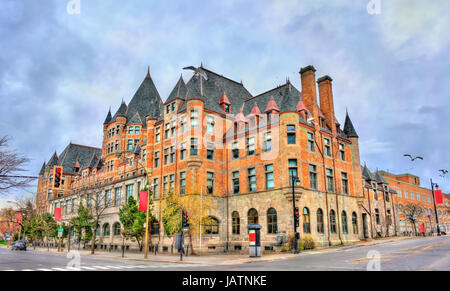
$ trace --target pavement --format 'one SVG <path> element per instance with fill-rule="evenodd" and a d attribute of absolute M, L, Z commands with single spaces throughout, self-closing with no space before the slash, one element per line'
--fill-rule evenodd
<path fill-rule="evenodd" d="M 43 271 L 84 270 L 190 270 L 206 271 L 219 270 L 256 270 L 260 271 L 277 270 L 366 270 L 368 266 L 375 269 L 379 267 L 383 270 L 450 270 L 450 236 L 440 237 L 397 237 L 380 239 L 359 242 L 351 245 L 340 246 L 304 251 L 296 255 L 289 253 L 265 254 L 258 258 L 250 258 L 246 255 L 238 254 L 225 254 L 182 257 L 183 261 L 179 262 L 179 255 L 153 254 L 149 253 L 148 259 L 143 259 L 143 253 L 126 253 L 125 258 L 121 258 L 121 252 L 104 252 L 98 251 L 92 256 L 89 250 L 83 250 L 73 253 L 59 253 L 54 249 L 38 248 L 34 251 L 32 247 L 25 252 L 11 251 L 4 246 L 0 247 L 0 270 L 39 270 Z M 77 260 L 82 263 L 76 265 Z"/>

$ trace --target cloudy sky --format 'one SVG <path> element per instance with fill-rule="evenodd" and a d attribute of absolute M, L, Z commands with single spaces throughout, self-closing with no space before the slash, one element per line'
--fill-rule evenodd
<path fill-rule="evenodd" d="M 360 138 L 361 162 L 366 162 L 371 170 L 382 169 L 398 173 L 411 172 L 422 177 L 422 185 L 429 187 L 430 176 L 450 192 L 450 176 L 445 179 L 439 177 L 438 169 L 449 168 L 450 152 L 447 148 L 450 142 L 450 97 L 449 19 L 450 1 L 435 1 L 381 0 L 381 14 L 369 14 L 367 10 L 369 0 L 261 1 L 137 1 L 81 0 L 80 14 L 68 14 L 67 9 L 68 0 L 17 1 L 3 0 L 0 9 L 0 136 L 12 135 L 11 147 L 31 158 L 27 174 L 37 175 L 43 162 L 48 160 L 55 149 L 59 154 L 69 142 L 101 146 L 102 125 L 109 107 L 115 112 L 123 99 L 128 102 L 145 76 L 148 64 L 161 97 L 165 100 L 186 66 L 203 63 L 205 67 L 238 81 L 242 80 L 246 88 L 255 95 L 283 83 L 287 77 L 300 90 L 299 68 L 312 64 L 317 69 L 316 76 L 329 75 L 333 78 L 336 117 L 343 123 L 347 107 Z M 409 162 L 403 153 L 424 156 L 424 161 Z M 36 187 L 31 187 L 26 193 L 33 193 Z M 191 76 L 184 70 L 185 81 Z"/>

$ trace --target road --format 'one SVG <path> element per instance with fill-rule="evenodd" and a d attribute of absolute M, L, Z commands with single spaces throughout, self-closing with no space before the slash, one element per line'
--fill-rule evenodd
<path fill-rule="evenodd" d="M 437 237 L 416 238 L 365 246 L 361 245 L 356 245 L 302 253 L 298 257 L 268 261 L 256 261 L 249 263 L 234 264 L 230 262 L 210 264 L 160 262 L 129 260 L 118 258 L 113 258 L 82 256 L 79 265 L 75 263 L 76 258 L 69 258 L 64 254 L 37 252 L 31 250 L 24 252 L 0 249 L 0 270 L 23 271 L 57 271 L 80 270 L 86 271 L 135 270 L 151 271 L 155 270 L 210 271 L 264 271 L 303 270 L 307 271 L 316 270 L 374 270 L 450 270 L 450 236 Z"/>

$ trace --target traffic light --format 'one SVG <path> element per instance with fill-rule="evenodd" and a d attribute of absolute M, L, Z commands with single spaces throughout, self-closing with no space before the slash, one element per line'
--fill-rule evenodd
<path fill-rule="evenodd" d="M 188 212 L 183 210 L 182 213 L 182 227 L 184 228 L 189 226 L 188 220 L 189 216 L 188 218 Z"/>
<path fill-rule="evenodd" d="M 296 207 L 294 209 L 294 217 L 295 227 L 299 227 L 299 209 L 300 208 Z"/>
<path fill-rule="evenodd" d="M 60 166 L 56 166 L 54 169 L 54 188 L 60 188 L 62 176 L 62 169 L 64 169 Z"/>

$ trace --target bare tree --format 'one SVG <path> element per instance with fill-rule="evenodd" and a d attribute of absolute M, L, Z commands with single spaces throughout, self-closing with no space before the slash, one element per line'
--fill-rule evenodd
<path fill-rule="evenodd" d="M 417 217 L 421 215 L 422 213 L 422 209 L 415 204 L 409 203 L 407 203 L 404 207 L 404 212 L 406 216 L 407 219 L 412 222 L 414 229 L 414 235 L 417 235 L 416 226 Z"/>
<path fill-rule="evenodd" d="M 88 194 L 88 207 L 89 211 L 93 218 L 93 228 L 91 248 L 91 254 L 94 254 L 95 250 L 95 244 L 96 240 L 97 228 L 98 228 L 102 227 L 99 225 L 100 219 L 103 215 L 104 212 L 107 208 L 111 206 L 111 201 L 106 200 L 105 194 L 102 192 L 98 192 L 100 193 L 92 194 Z"/>
<path fill-rule="evenodd" d="M 8 141 L 11 139 L 7 136 L 3 136 L 0 140 L 0 194 L 8 191 L 15 188 L 22 188 L 28 186 L 32 182 L 34 178 L 24 177 L 18 176 L 18 173 L 25 171 L 24 166 L 26 164 L 31 160 L 15 152 L 6 149 L 8 145 Z"/>

